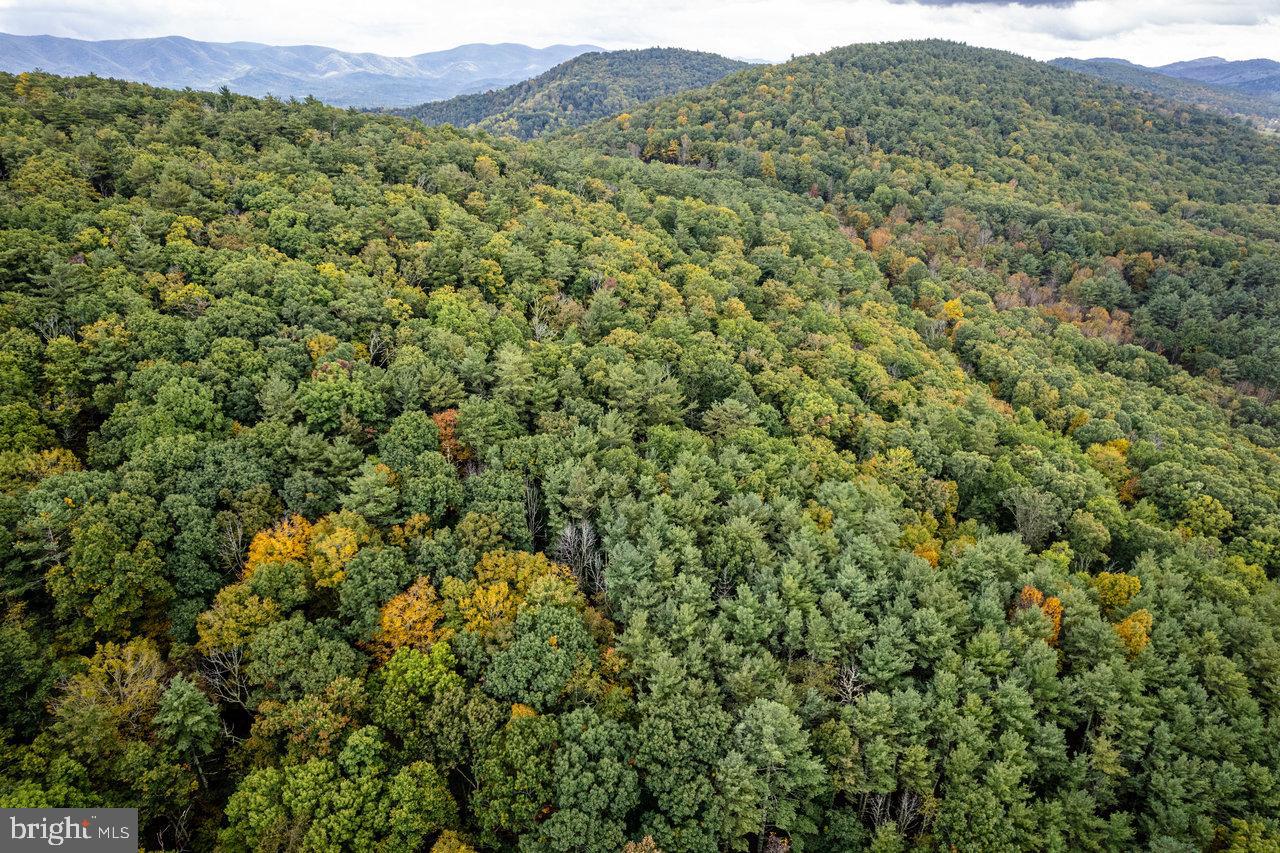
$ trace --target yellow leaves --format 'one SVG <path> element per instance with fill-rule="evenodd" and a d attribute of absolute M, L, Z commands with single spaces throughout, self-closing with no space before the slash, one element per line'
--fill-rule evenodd
<path fill-rule="evenodd" d="M 530 599 L 539 603 L 579 603 L 580 598 L 572 572 L 566 567 L 548 560 L 544 555 L 524 552 L 493 551 L 484 555 L 475 568 L 474 579 L 468 582 L 446 579 L 442 592 L 455 608 L 462 625 L 466 630 L 488 638 L 496 637 L 511 624 L 525 601 Z"/>
<path fill-rule="evenodd" d="M 1098 593 L 1100 606 L 1106 611 L 1117 610 L 1124 607 L 1140 592 L 1141 582 L 1138 577 L 1122 573 L 1102 572 L 1093 578 L 1093 584 Z"/>
<path fill-rule="evenodd" d="M 471 594 L 458 599 L 458 609 L 467 630 L 482 635 L 490 634 L 498 627 L 514 620 L 518 603 L 512 598 L 510 590 L 506 582 L 499 582 L 491 585 L 478 587 Z"/>
<path fill-rule="evenodd" d="M 1102 443 L 1091 444 L 1086 450 L 1086 454 L 1092 466 L 1106 477 L 1113 487 L 1121 490 L 1133 475 L 1127 463 L 1129 444 L 1128 440 L 1122 438 Z"/>
<path fill-rule="evenodd" d="M 913 523 L 904 525 L 900 545 L 911 548 L 913 554 L 928 562 L 931 566 L 936 568 L 939 563 L 943 544 L 940 539 L 934 536 L 937 528 L 937 522 L 930 517 L 931 524 L 923 522 Z"/>
<path fill-rule="evenodd" d="M 511 707 L 511 719 L 529 718 L 537 716 L 536 710 L 529 706 L 521 703 L 513 703 Z"/>
<path fill-rule="evenodd" d="M 1134 612 L 1121 622 L 1112 627 L 1131 656 L 1135 656 L 1139 653 L 1148 645 L 1153 621 L 1152 615 L 1144 608 Z"/>
<path fill-rule="evenodd" d="M 136 638 L 124 644 L 108 643 L 99 646 L 84 670 L 74 675 L 67 681 L 64 692 L 55 705 L 54 712 L 60 718 L 110 718 L 115 724 L 141 729 L 153 713 L 162 693 L 165 665 L 152 640 Z"/>
<path fill-rule="evenodd" d="M 482 154 L 476 157 L 474 165 L 474 174 L 480 181 L 491 182 L 497 180 L 499 176 L 499 167 L 496 161 L 487 155 Z"/>
<path fill-rule="evenodd" d="M 476 853 L 476 849 L 466 842 L 463 837 L 453 830 L 443 830 L 431 849 L 431 853 Z"/>
<path fill-rule="evenodd" d="M 317 333 L 307 338 L 306 345 L 309 354 L 313 362 L 317 361 L 321 358 L 334 350 L 338 345 L 339 341 L 335 336 L 323 333 Z"/>
<path fill-rule="evenodd" d="M 626 130 L 630 129 L 630 123 L 632 119 L 632 114 L 624 112 L 618 115 L 615 120 L 621 130 Z"/>
<path fill-rule="evenodd" d="M 834 523 L 834 512 L 828 508 L 811 499 L 806 506 L 805 513 L 812 519 L 819 530 L 824 531 L 830 530 Z"/>
<path fill-rule="evenodd" d="M 419 577 L 407 590 L 394 597 L 385 604 L 381 612 L 379 630 L 369 645 L 376 658 L 384 662 L 390 658 L 398 648 L 407 647 L 426 652 L 437 642 L 448 640 L 452 634 L 452 630 L 440 624 L 444 617 L 444 611 L 435 589 L 427 577 Z"/>
<path fill-rule="evenodd" d="M 166 245 L 192 245 L 191 232 L 196 231 L 204 227 L 203 223 L 195 217 L 184 215 L 176 218 L 171 225 L 166 235 L 165 240 Z"/>
<path fill-rule="evenodd" d="M 398 323 L 404 322 L 412 318 L 413 314 L 413 309 L 408 303 L 401 299 L 394 297 L 386 297 L 383 301 L 383 308 L 388 311 L 394 321 Z"/>
<path fill-rule="evenodd" d="M 777 171 L 772 154 L 766 151 L 761 156 L 760 165 L 761 175 L 767 179 L 777 179 Z"/>
<path fill-rule="evenodd" d="M 1215 498 L 1209 495 L 1201 495 L 1187 501 L 1183 509 L 1184 517 L 1178 529 L 1186 535 L 1216 538 L 1223 536 L 1232 526 L 1234 519 L 1228 510 Z"/>
<path fill-rule="evenodd" d="M 376 532 L 362 516 L 347 510 L 325 516 L 312 527 L 310 558 L 311 573 L 317 587 L 322 588 L 336 586 L 345 578 L 344 568 L 355 556 L 362 546 L 375 540 Z"/>
<path fill-rule="evenodd" d="M 389 531 L 388 540 L 393 544 L 400 547 L 422 540 L 431 530 L 431 516 L 425 513 L 415 513 L 407 518 L 402 524 L 393 526 Z"/>
<path fill-rule="evenodd" d="M 299 562 L 309 565 L 312 577 L 318 587 L 335 586 L 345 577 L 342 570 L 351 560 L 362 546 L 376 540 L 376 533 L 366 520 L 356 513 L 346 510 L 323 517 L 313 524 L 296 514 L 257 534 L 250 544 L 243 577 L 248 578 L 257 567 L 265 563 Z"/>
<path fill-rule="evenodd" d="M 254 538 L 250 545 L 244 571 L 244 577 L 248 577 L 259 564 L 270 562 L 302 561 L 306 555 L 312 531 L 312 525 L 303 517 L 295 514 L 267 530 L 259 532 Z"/>
<path fill-rule="evenodd" d="M 197 623 L 198 640 L 196 649 L 206 654 L 216 651 L 230 650 L 247 644 L 260 629 L 276 621 L 280 616 L 278 605 L 270 599 L 264 599 L 251 593 L 244 583 L 236 583 L 223 588 L 216 596 L 212 607 L 199 616 Z"/>

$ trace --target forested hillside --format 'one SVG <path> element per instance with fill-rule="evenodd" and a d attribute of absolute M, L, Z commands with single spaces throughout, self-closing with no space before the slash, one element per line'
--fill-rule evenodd
<path fill-rule="evenodd" d="M 692 96 L 668 98 L 584 133 L 581 140 L 617 154 L 711 167 L 767 181 L 809 196 L 887 258 L 920 262 L 930 272 L 997 270 L 1002 280 L 991 295 L 1006 305 L 1050 303 L 1064 318 L 1103 324 L 1120 338 L 1139 341 L 1191 369 L 1272 397 L 1280 384 L 1280 272 L 1276 242 L 1280 234 L 1280 146 L 1227 119 L 1070 74 L 1014 55 L 939 41 L 849 47 L 776 66 L 749 69 Z"/>
<path fill-rule="evenodd" d="M 146 849 L 695 851 L 1272 849 L 1280 840 L 1280 463 L 1272 407 L 1130 342 L 1189 310 L 1206 343 L 1175 352 L 1203 373 L 1243 370 L 1266 352 L 1218 352 L 1217 311 L 1272 288 L 1273 155 L 1243 129 L 1192 111 L 1163 115 L 1108 87 L 1072 94 L 1082 77 L 985 52 L 920 45 L 853 49 L 736 75 L 693 100 L 679 96 L 584 133 L 624 157 L 563 143 L 525 143 L 301 103 L 165 91 L 104 80 L 0 75 L 0 674 L 0 805 L 138 806 Z M 1239 312 L 1257 333 L 1267 301 Z M 1102 294 L 1140 304 L 1087 309 Z"/>
<path fill-rule="evenodd" d="M 647 49 L 588 53 L 565 62 L 537 77 L 500 90 L 467 95 L 395 111 L 399 115 L 420 119 L 429 125 L 451 124 L 458 127 L 476 126 L 493 133 L 529 139 L 570 127 L 579 127 L 602 118 L 611 118 L 643 102 L 709 84 L 747 65 L 715 54 L 670 48 Z"/>
<path fill-rule="evenodd" d="M 1104 59 L 1085 60 L 1063 58 L 1052 61 L 1053 65 L 1097 77 L 1126 86 L 1143 90 L 1173 101 L 1242 118 L 1265 130 L 1280 131 L 1280 102 L 1224 87 L 1171 76 L 1155 70 L 1120 60 Z"/>

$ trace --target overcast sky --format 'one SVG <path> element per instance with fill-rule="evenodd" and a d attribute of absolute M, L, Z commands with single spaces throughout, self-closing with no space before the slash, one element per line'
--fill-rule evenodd
<path fill-rule="evenodd" d="M 591 43 L 609 48 L 675 46 L 709 50 L 736 57 L 775 60 L 856 42 L 938 37 L 1011 50 L 1036 58 L 1118 56 L 1151 65 L 1214 54 L 1229 58 L 1280 57 L 1280 0 L 1024 0 L 1020 2 L 925 0 L 444 0 L 0 0 L 0 31 L 19 34 L 49 34 L 94 39 L 181 35 L 208 41 L 250 40 L 274 44 L 320 44 L 348 50 L 407 55 L 473 42 L 517 42 L 534 45 Z"/>

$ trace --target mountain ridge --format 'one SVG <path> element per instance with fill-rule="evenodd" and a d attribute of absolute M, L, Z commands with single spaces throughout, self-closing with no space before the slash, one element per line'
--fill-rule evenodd
<path fill-rule="evenodd" d="M 172 88 L 216 89 L 225 85 L 237 94 L 303 98 L 310 95 L 337 106 L 399 106 L 431 101 L 518 82 L 580 54 L 601 49 L 593 45 L 551 45 L 540 49 L 513 43 L 474 43 L 402 57 L 392 57 L 370 52 L 348 52 L 320 45 L 272 45 L 255 42 L 205 42 L 182 36 L 94 41 L 53 36 L 22 36 L 0 33 L 0 70 L 16 73 L 38 69 L 66 76 L 93 74 Z"/>
<path fill-rule="evenodd" d="M 531 138 L 623 113 L 639 103 L 709 84 L 750 65 L 715 54 L 674 48 L 648 49 L 584 53 L 556 66 L 538 76 L 499 90 L 457 96 L 447 101 L 439 101 L 391 111 L 399 116 L 416 118 L 429 125 L 473 126 L 492 132 Z"/>
<path fill-rule="evenodd" d="M 1103 57 L 1088 59 L 1062 58 L 1052 60 L 1050 64 L 1133 88 L 1140 89 L 1170 100 L 1244 119 L 1265 130 L 1280 131 L 1280 93 L 1253 92 L 1237 87 L 1198 78 L 1210 75 L 1195 73 L 1193 67 L 1200 63 L 1227 62 L 1218 58 L 1207 58 L 1155 68 L 1140 65 L 1127 60 Z M 1168 73 L 1173 66 L 1181 66 L 1182 73 Z"/>

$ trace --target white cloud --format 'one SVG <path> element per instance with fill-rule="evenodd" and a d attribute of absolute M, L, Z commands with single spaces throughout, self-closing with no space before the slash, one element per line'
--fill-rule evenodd
<path fill-rule="evenodd" d="M 1022 4 L 990 0 L 703 0 L 473 0 L 365 0 L 219 0 L 0 0 L 0 31 L 93 38 L 141 37 L 176 34 L 211 41 L 253 40 L 276 44 L 318 43 L 343 49 L 405 55 L 477 41 L 514 41 L 540 46 L 553 43 L 594 43 L 607 47 L 678 46 L 711 50 L 731 55 L 778 59 L 856 42 L 929 37 L 949 38 L 1038 57 L 1112 55 L 1154 64 L 1212 54 L 1241 58 L 1271 55 L 1280 41 L 1280 0 L 1183 0 L 1022 0 Z"/>

